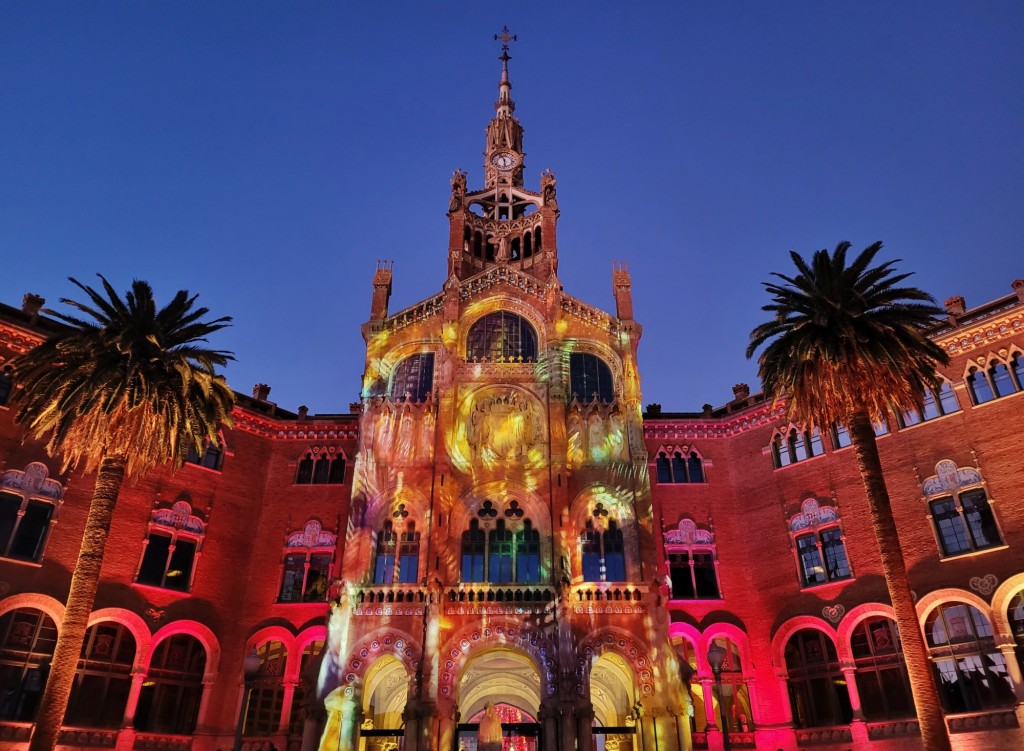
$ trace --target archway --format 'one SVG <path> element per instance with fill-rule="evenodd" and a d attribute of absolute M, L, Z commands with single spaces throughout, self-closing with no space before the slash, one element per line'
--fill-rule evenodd
<path fill-rule="evenodd" d="M 404 722 L 403 716 L 408 696 L 409 675 L 404 664 L 393 655 L 382 655 L 367 669 L 362 696 L 363 725 L 360 731 L 361 748 L 365 751 L 389 751 L 402 745 L 403 728 Z"/>
<path fill-rule="evenodd" d="M 458 683 L 459 713 L 463 721 L 459 724 L 457 748 L 461 751 L 478 751 L 478 736 L 479 724 L 488 704 L 493 705 L 502 724 L 503 737 L 502 751 L 539 751 L 539 730 L 538 717 L 541 700 L 541 678 L 534 661 L 525 653 L 506 647 L 497 647 L 473 656 L 465 665 Z"/>
<path fill-rule="evenodd" d="M 606 651 L 595 660 L 590 671 L 590 696 L 593 707 L 595 731 L 594 740 L 597 751 L 612 747 L 624 751 L 632 746 L 632 730 L 635 719 L 634 708 L 637 696 L 632 669 L 622 656 L 612 651 Z"/>

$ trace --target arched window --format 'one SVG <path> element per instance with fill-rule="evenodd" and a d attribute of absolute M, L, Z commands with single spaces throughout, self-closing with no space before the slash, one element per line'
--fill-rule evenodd
<path fill-rule="evenodd" d="M 1011 368 L 1018 388 L 1024 389 L 1024 356 L 1019 352 L 1017 352 L 1012 355 L 1010 362 Z"/>
<path fill-rule="evenodd" d="M 853 578 L 847 555 L 838 512 L 834 507 L 820 506 L 815 499 L 806 499 L 801 506 L 801 512 L 792 516 L 789 522 L 790 532 L 797 555 L 801 586 L 810 587 L 834 581 Z"/>
<path fill-rule="evenodd" d="M 287 661 L 287 649 L 281 641 L 268 641 L 259 646 L 256 651 L 261 661 L 260 668 L 250 684 L 251 688 L 244 718 L 243 734 L 250 736 L 268 735 L 277 732 L 280 726 L 284 699 L 284 674 Z"/>
<path fill-rule="evenodd" d="M 384 522 L 377 539 L 373 580 L 375 584 L 391 584 L 396 583 L 413 584 L 418 583 L 420 533 L 416 531 L 415 522 L 407 521 L 405 531 L 400 534 L 395 532 L 393 522 L 389 520 Z M 396 513 L 396 518 L 404 518 L 407 514 L 404 509 L 404 504 L 400 504 L 399 509 Z"/>
<path fill-rule="evenodd" d="M 394 531 L 392 521 L 384 521 L 383 526 L 377 537 L 374 574 L 374 584 L 392 584 L 394 580 L 395 562 L 397 546 L 397 536 Z"/>
<path fill-rule="evenodd" d="M 336 534 L 323 529 L 319 519 L 310 519 L 303 528 L 292 533 L 287 537 L 283 558 L 281 586 L 278 602 L 284 603 L 325 601 L 326 597 L 337 540 Z"/>
<path fill-rule="evenodd" d="M 303 455 L 298 462 L 295 480 L 295 484 L 344 484 L 346 463 L 344 452 L 333 447 L 315 447 Z"/>
<path fill-rule="evenodd" d="M 987 377 L 985 372 L 975 367 L 971 367 L 965 379 L 972 398 L 975 404 L 982 404 L 992 400 L 995 398 L 992 386 Z"/>
<path fill-rule="evenodd" d="M 572 397 L 581 402 L 589 402 L 595 399 L 602 402 L 611 402 L 615 399 L 614 384 L 610 367 L 600 358 L 592 354 L 573 352 L 570 356 L 570 382 Z"/>
<path fill-rule="evenodd" d="M 669 446 L 660 450 L 657 455 L 656 460 L 657 479 L 659 484 L 700 483 L 705 482 L 705 478 L 702 459 L 697 452 L 684 447 L 680 448 Z"/>
<path fill-rule="evenodd" d="M 524 518 L 524 511 L 515 500 L 510 501 L 502 514 L 503 518 L 498 518 L 498 508 L 489 500 L 484 502 L 462 536 L 461 547 L 461 581 L 466 582 L 487 582 L 495 584 L 520 583 L 534 583 L 540 581 L 540 534 L 533 527 L 531 520 Z M 493 529 L 481 528 L 495 518 Z"/>
<path fill-rule="evenodd" d="M 950 557 L 1001 546 L 1003 542 L 996 519 L 979 472 L 973 468 L 959 468 L 950 460 L 943 460 L 936 464 L 936 474 L 924 482 L 924 491 L 942 557 Z"/>
<path fill-rule="evenodd" d="M 537 338 L 533 327 L 522 317 L 511 312 L 499 311 L 484 316 L 475 322 L 470 329 L 467 341 L 467 357 L 468 361 L 497 362 L 535 362 L 537 355 Z"/>
<path fill-rule="evenodd" d="M 61 484 L 48 477 L 48 470 L 44 464 L 35 462 L 26 466 L 25 470 L 8 469 L 0 477 L 0 557 L 24 561 L 37 562 L 41 560 L 51 527 L 55 521 L 56 511 L 62 501 L 63 489 Z"/>
<path fill-rule="evenodd" d="M 190 448 L 186 460 L 187 464 L 188 463 L 215 470 L 220 471 L 222 467 L 223 459 L 223 447 L 211 441 L 205 441 L 202 454 L 198 453 L 194 448 Z"/>
<path fill-rule="evenodd" d="M 204 647 L 194 636 L 187 634 L 176 634 L 163 640 L 155 647 L 152 659 L 142 686 L 135 715 L 134 725 L 137 730 L 163 732 L 178 734 L 189 734 L 194 732 L 203 690 L 203 678 L 206 667 L 207 656 Z"/>
<path fill-rule="evenodd" d="M 990 367 L 988 372 L 993 387 L 993 391 L 996 397 L 1003 397 L 1013 393 L 1017 390 L 1006 364 L 1001 362 L 997 362 Z"/>
<path fill-rule="evenodd" d="M 721 599 L 716 561 L 716 547 L 713 534 L 708 530 L 697 528 L 695 523 L 689 519 L 682 519 L 677 529 L 670 530 L 664 534 L 665 551 L 668 561 L 672 599 L 688 600 L 699 599 Z"/>
<path fill-rule="evenodd" d="M 938 392 L 929 389 L 924 392 L 922 405 L 922 409 L 913 409 L 898 415 L 902 427 L 909 427 L 924 421 L 928 421 L 960 410 L 952 385 L 944 380 Z"/>
<path fill-rule="evenodd" d="M 8 404 L 13 387 L 14 382 L 13 375 L 13 369 L 9 366 L 0 367 L 0 406 Z"/>
<path fill-rule="evenodd" d="M 736 732 L 747 732 L 752 730 L 752 714 L 748 689 L 743 677 L 739 647 L 734 642 L 726 637 L 716 637 L 711 641 L 725 653 L 721 667 L 721 694 L 720 701 L 721 707 L 716 713 L 719 718 L 724 714 L 730 730 Z M 716 704 L 718 698 L 716 691 Z"/>
<path fill-rule="evenodd" d="M 393 400 L 406 399 L 418 403 L 426 400 L 427 396 L 433 389 L 434 365 L 434 353 L 419 353 L 406 358 L 399 363 L 392 374 L 389 394 Z"/>
<path fill-rule="evenodd" d="M 817 427 L 812 431 L 799 430 L 792 427 L 788 432 L 776 434 L 772 442 L 772 451 L 776 469 L 780 468 L 824 453 L 820 435 Z"/>
<path fill-rule="evenodd" d="M 306 712 L 312 711 L 314 707 L 304 707 L 307 701 L 307 690 L 315 689 L 308 694 L 311 703 L 315 703 L 316 698 L 315 691 L 316 680 L 315 675 L 309 675 L 311 671 L 315 672 L 310 666 L 319 657 L 324 645 L 324 640 L 314 640 L 305 647 L 301 656 L 299 672 L 300 679 L 295 687 L 289 718 L 289 731 L 291 735 L 301 737 L 304 730 Z"/>
<path fill-rule="evenodd" d="M 841 670 L 835 647 L 831 639 L 819 630 L 807 628 L 797 631 L 786 644 L 785 653 L 790 697 L 794 722 L 799 728 L 848 724 L 852 718 L 852 709 L 844 675 Z"/>
<path fill-rule="evenodd" d="M 57 629 L 52 619 L 42 611 L 32 608 L 22 608 L 8 612 L 0 618 L 0 710 L 0 719 L 29 722 L 34 719 L 48 674 L 57 638 Z"/>
<path fill-rule="evenodd" d="M 880 720 L 913 717 L 915 712 L 900 640 L 895 621 L 883 616 L 872 616 L 861 621 L 851 634 L 851 649 L 855 663 L 855 679 L 865 718 L 869 720 Z"/>
<path fill-rule="evenodd" d="M 696 651 L 692 642 L 685 637 L 676 636 L 671 638 L 671 642 L 675 651 L 680 670 L 680 679 L 690 693 L 693 709 L 690 719 L 690 726 L 691 732 L 705 732 L 708 724 L 703 687 L 701 681 L 694 679 L 698 672 L 698 663 Z"/>
<path fill-rule="evenodd" d="M 600 503 L 594 508 L 593 519 L 588 519 L 580 538 L 582 568 L 584 581 L 593 582 L 621 582 L 626 580 L 624 542 L 623 533 L 615 520 L 607 520 L 606 529 L 602 531 L 599 524 L 595 524 L 594 519 L 601 519 L 607 516 L 607 512 Z"/>
<path fill-rule="evenodd" d="M 1019 592 L 1011 599 L 1007 609 L 1007 616 L 1016 644 L 1016 654 L 1018 663 L 1024 670 L 1024 591 Z"/>
<path fill-rule="evenodd" d="M 64 722 L 66 726 L 94 728 L 121 728 L 131 685 L 131 674 L 136 652 L 136 642 L 130 631 L 122 624 L 110 620 L 92 625 L 87 631 Z"/>
<path fill-rule="evenodd" d="M 973 606 L 963 603 L 946 603 L 938 606 L 929 614 L 925 624 L 925 633 L 944 710 L 949 714 L 983 710 L 1012 705 L 1014 701 L 1012 686 L 1003 654 L 995 646 L 991 626 L 986 616 Z"/>
<path fill-rule="evenodd" d="M 182 592 L 190 591 L 194 575 L 194 564 L 205 536 L 205 521 L 194 512 L 191 504 L 184 500 L 178 500 L 169 507 L 159 507 L 153 511 L 148 534 L 143 547 L 143 554 L 135 579 L 136 583 Z"/>

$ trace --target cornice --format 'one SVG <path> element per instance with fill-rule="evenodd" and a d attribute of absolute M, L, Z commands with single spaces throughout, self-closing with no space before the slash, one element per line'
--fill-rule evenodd
<path fill-rule="evenodd" d="M 40 335 L 29 333 L 22 328 L 2 321 L 0 321 L 0 344 L 8 348 L 17 355 L 24 354 L 44 341 L 45 337 Z"/>
<path fill-rule="evenodd" d="M 350 426 L 337 423 L 305 424 L 298 426 L 292 421 L 278 420 L 236 406 L 232 414 L 234 422 L 234 429 L 262 437 L 283 440 L 356 440 L 358 433 L 358 417 L 353 414 Z"/>
<path fill-rule="evenodd" d="M 663 439 L 678 440 L 711 439 L 730 437 L 769 426 L 786 417 L 784 404 L 772 405 L 766 403 L 752 409 L 719 418 L 674 419 L 670 418 L 645 418 L 643 427 L 645 439 L 659 440 Z"/>
<path fill-rule="evenodd" d="M 989 348 L 995 343 L 1015 335 L 1024 334 L 1024 307 L 1018 302 L 1014 302 L 1001 307 L 984 320 L 972 325 L 966 325 L 952 329 L 945 329 L 933 336 L 933 340 L 952 355 L 965 353 L 981 348 Z"/>

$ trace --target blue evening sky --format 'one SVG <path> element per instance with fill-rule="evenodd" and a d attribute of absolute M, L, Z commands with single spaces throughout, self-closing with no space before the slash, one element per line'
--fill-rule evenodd
<path fill-rule="evenodd" d="M 772 270 L 790 270 L 789 249 L 807 253 L 849 239 L 858 249 L 879 239 L 938 301 L 960 293 L 971 306 L 1008 293 L 1024 269 L 1019 245 L 1024 234 L 1024 2 L 521 2 L 513 3 L 176 1 L 64 2 L 1 0 L 0 5 L 0 300 L 17 306 L 28 290 L 55 301 L 78 293 L 64 277 L 92 280 L 99 271 L 123 290 L 133 277 L 150 280 L 163 300 L 184 286 L 218 315 L 233 315 L 236 323 L 213 343 L 237 353 L 227 377 L 240 392 L 263 380 L 273 387 L 271 398 L 290 411 L 305 403 L 314 412 L 342 412 L 358 394 L 364 354 L 358 326 L 367 318 L 375 259 L 396 261 L 392 312 L 439 291 L 445 275 L 449 178 L 455 167 L 468 169 L 471 189 L 482 184 L 483 135 L 497 93 L 499 46 L 491 38 L 506 22 L 521 40 L 512 49 L 513 96 L 524 127 L 528 187 L 550 166 L 559 177 L 560 276 L 568 293 L 611 310 L 611 262 L 630 261 L 637 319 L 645 326 L 640 363 L 645 401 L 683 412 L 727 402 L 734 382 L 756 383 L 755 366 L 743 358 L 747 333 L 764 318 L 762 282 Z"/>

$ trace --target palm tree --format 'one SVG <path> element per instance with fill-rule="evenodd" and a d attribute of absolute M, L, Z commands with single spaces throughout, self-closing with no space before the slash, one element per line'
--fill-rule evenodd
<path fill-rule="evenodd" d="M 894 272 L 895 260 L 871 266 L 883 243 L 871 244 L 847 266 L 848 242 L 841 242 L 831 254 L 826 249 L 815 252 L 810 264 L 794 251 L 790 255 L 799 273 L 792 277 L 773 273 L 786 284 L 764 283 L 773 301 L 762 308 L 775 316 L 751 332 L 747 358 L 766 345 L 757 362 L 766 394 L 775 400 L 785 400 L 788 417 L 812 427 L 841 423 L 847 427 L 865 489 L 882 565 L 901 640 L 925 749 L 939 751 L 951 748 L 927 651 L 917 615 L 876 444 L 872 420 L 883 420 L 889 409 L 906 410 L 920 408 L 925 390 L 938 386 L 937 366 L 948 364 L 947 354 L 927 337 L 927 330 L 943 313 L 928 294 L 916 288 L 897 286 L 911 274 Z"/>
<path fill-rule="evenodd" d="M 61 299 L 82 314 L 82 318 L 46 311 L 64 324 L 60 332 L 13 363 L 20 405 L 17 418 L 35 438 L 45 438 L 48 453 L 62 456 L 64 472 L 74 465 L 98 474 L 48 680 L 39 708 L 30 751 L 51 751 L 57 743 L 95 596 L 108 533 L 118 495 L 125 477 L 136 479 L 155 466 L 169 462 L 180 467 L 191 450 L 201 452 L 204 441 L 217 442 L 220 425 L 229 423 L 235 396 L 215 369 L 232 359 L 230 353 L 204 348 L 205 337 L 229 324 L 230 318 L 203 321 L 207 308 L 193 308 L 196 297 L 180 290 L 167 307 L 157 310 L 150 285 L 137 279 L 122 300 L 102 275 L 103 294 L 71 279 L 89 298 L 90 304 Z"/>

